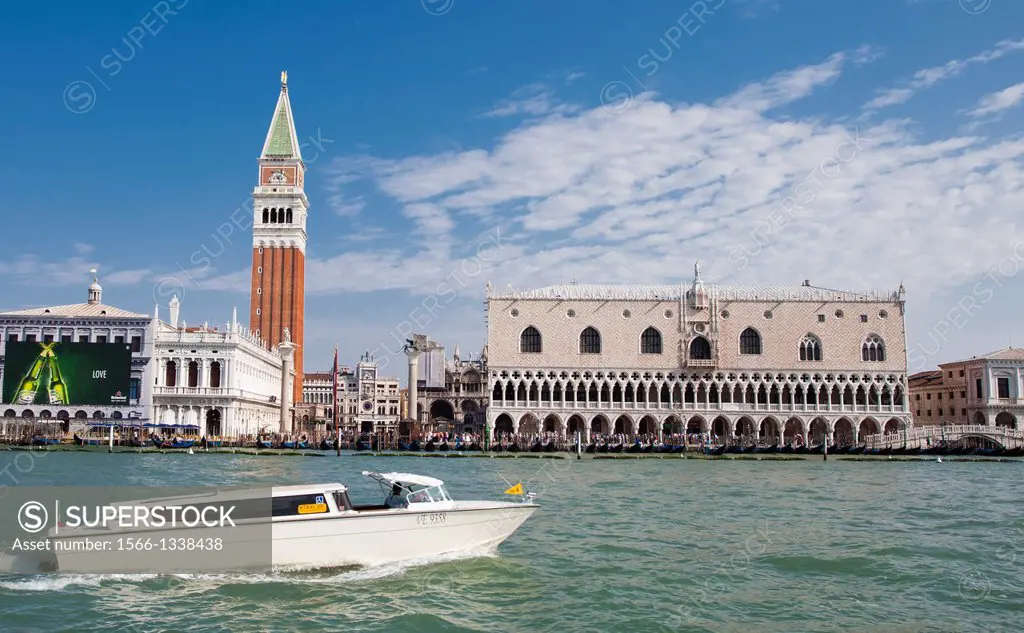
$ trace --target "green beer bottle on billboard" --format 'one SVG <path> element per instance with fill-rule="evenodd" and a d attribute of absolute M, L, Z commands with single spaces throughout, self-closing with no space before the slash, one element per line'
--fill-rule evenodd
<path fill-rule="evenodd" d="M 52 405 L 65 405 L 70 403 L 67 386 L 63 380 L 59 367 L 57 355 L 51 351 L 48 359 L 49 379 L 49 403 Z"/>
<path fill-rule="evenodd" d="M 26 373 L 21 380 L 17 391 L 16 402 L 19 404 L 33 404 L 40 385 L 40 375 L 44 367 L 48 364 L 50 355 L 52 357 L 51 345 L 42 345 L 43 348 Z"/>

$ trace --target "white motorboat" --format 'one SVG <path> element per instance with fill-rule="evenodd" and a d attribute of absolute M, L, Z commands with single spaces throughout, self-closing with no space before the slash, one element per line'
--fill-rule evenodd
<path fill-rule="evenodd" d="M 137 525 L 88 528 L 63 526 L 48 532 L 58 571 L 84 573 L 186 573 L 351 566 L 373 566 L 404 561 L 492 552 L 537 510 L 533 495 L 525 492 L 518 501 L 453 501 L 441 479 L 406 473 L 362 472 L 380 484 L 386 496 L 382 503 L 367 505 L 353 504 L 347 487 L 339 483 L 274 487 L 268 499 L 268 490 L 222 491 L 207 495 L 125 502 L 115 505 L 156 508 L 231 508 L 230 525 L 201 525 L 197 527 L 141 527 Z"/>

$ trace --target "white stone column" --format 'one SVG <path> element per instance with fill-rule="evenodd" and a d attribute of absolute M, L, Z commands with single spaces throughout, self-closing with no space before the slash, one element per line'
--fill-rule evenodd
<path fill-rule="evenodd" d="M 419 423 L 418 408 L 418 359 L 423 352 L 410 348 L 404 351 L 408 359 L 408 376 L 409 408 L 409 417 L 417 423 Z"/>
<path fill-rule="evenodd" d="M 292 427 L 291 412 L 292 380 L 291 376 L 294 359 L 294 352 L 297 346 L 293 343 L 287 342 L 283 342 L 279 344 L 279 348 L 282 358 L 282 372 L 280 402 L 280 408 L 279 431 L 282 435 L 291 434 L 293 430 Z"/>

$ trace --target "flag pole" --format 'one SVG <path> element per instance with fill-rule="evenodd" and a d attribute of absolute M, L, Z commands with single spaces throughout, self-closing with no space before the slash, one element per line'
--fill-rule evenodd
<path fill-rule="evenodd" d="M 332 373 L 332 401 L 333 405 L 332 412 L 332 416 L 336 434 L 336 456 L 341 457 L 341 433 L 338 412 L 338 398 L 337 394 L 338 384 L 338 346 L 336 345 L 335 349 L 333 370 Z"/>

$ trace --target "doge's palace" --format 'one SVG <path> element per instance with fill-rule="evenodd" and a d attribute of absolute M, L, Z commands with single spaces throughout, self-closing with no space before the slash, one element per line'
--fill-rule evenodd
<path fill-rule="evenodd" d="M 863 293 L 817 287 L 805 280 L 801 285 L 730 286 L 704 283 L 697 264 L 690 285 L 602 285 L 568 284 L 499 293 L 487 287 L 489 433 L 524 433 L 553 432 L 564 436 L 621 433 L 628 435 L 710 432 L 716 436 L 783 443 L 798 436 L 818 444 L 826 432 L 840 446 L 874 433 L 900 431 L 913 423 L 907 401 L 904 287 L 890 292 Z"/>

